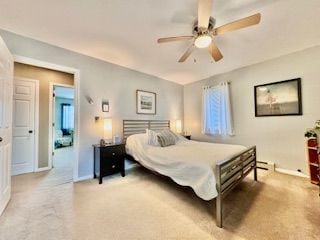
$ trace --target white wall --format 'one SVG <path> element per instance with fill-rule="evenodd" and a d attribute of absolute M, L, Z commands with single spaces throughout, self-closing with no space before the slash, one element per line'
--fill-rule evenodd
<path fill-rule="evenodd" d="M 102 128 L 100 124 L 95 123 L 94 116 L 109 117 L 113 117 L 114 134 L 122 134 L 122 119 L 167 119 L 171 120 L 179 118 L 183 119 L 183 86 L 156 77 L 132 70 L 83 55 L 15 34 L 0 29 L 0 34 L 13 54 L 19 55 L 69 67 L 75 68 L 80 70 L 80 140 L 79 147 L 80 151 L 79 168 L 79 177 L 91 175 L 93 170 L 93 157 L 92 144 L 98 143 L 103 136 Z M 141 115 L 136 114 L 136 89 L 141 89 L 157 93 L 157 114 L 153 116 Z M 110 104 L 110 113 L 102 113 L 101 108 L 101 99 L 108 99 Z M 90 105 L 85 98 L 86 94 L 93 98 L 94 104 Z"/>
<path fill-rule="evenodd" d="M 185 85 L 184 90 L 184 110 L 185 130 L 192 134 L 192 138 L 206 141 L 232 143 L 240 144 L 249 146 L 256 145 L 257 149 L 258 160 L 275 162 L 278 167 L 293 170 L 299 169 L 308 174 L 305 153 L 305 144 L 304 133 L 306 128 L 313 127 L 315 120 L 320 119 L 320 47 L 315 47 L 288 55 L 272 60 L 257 64 L 205 79 L 191 84 Z M 302 93 L 303 115 L 299 116 L 263 117 L 255 117 L 254 112 L 254 86 L 261 84 L 296 78 L 302 77 Z M 206 136 L 201 134 L 201 116 L 202 94 L 202 86 L 208 85 L 212 85 L 222 81 L 231 81 L 231 92 L 236 136 L 232 137 L 218 137 Z"/>

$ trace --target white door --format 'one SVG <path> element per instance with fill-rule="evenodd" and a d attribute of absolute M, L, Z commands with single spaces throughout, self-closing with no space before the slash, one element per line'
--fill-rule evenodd
<path fill-rule="evenodd" d="M 13 71 L 13 59 L 3 40 L 2 40 L 0 36 L 0 216 L 10 199 L 11 195 L 11 163 L 12 141 L 12 93 Z"/>
<path fill-rule="evenodd" d="M 35 152 L 35 109 L 36 87 L 36 82 L 32 80 L 22 79 L 14 79 L 13 98 L 13 121 L 12 125 L 13 131 L 13 143 L 12 166 L 12 175 L 34 172 L 35 160 L 36 153 Z"/>

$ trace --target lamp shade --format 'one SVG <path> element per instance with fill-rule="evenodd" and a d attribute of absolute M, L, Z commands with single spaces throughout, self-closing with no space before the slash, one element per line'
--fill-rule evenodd
<path fill-rule="evenodd" d="M 182 121 L 180 120 L 176 120 L 175 125 L 176 131 L 177 133 L 181 133 L 182 131 Z"/>
<path fill-rule="evenodd" d="M 112 138 L 112 119 L 108 118 L 107 118 L 105 119 L 104 120 L 104 140 L 111 140 Z"/>

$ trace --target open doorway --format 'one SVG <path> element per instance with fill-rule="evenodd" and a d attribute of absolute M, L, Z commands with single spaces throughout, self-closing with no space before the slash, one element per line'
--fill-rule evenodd
<path fill-rule="evenodd" d="M 74 104 L 75 96 L 74 87 L 71 85 L 55 84 L 51 84 L 52 92 L 52 110 L 51 118 L 52 126 L 52 141 L 50 141 L 52 152 L 51 161 L 49 161 L 53 170 L 55 174 L 62 175 L 65 180 L 72 180 L 73 172 L 74 141 L 74 135 L 75 117 Z"/>
<path fill-rule="evenodd" d="M 78 169 L 79 127 L 79 88 L 80 74 L 79 70 L 72 68 L 32 59 L 19 56 L 15 56 L 15 77 L 35 79 L 39 82 L 39 132 L 34 134 L 39 135 L 39 146 L 38 151 L 39 157 L 35 167 L 35 172 L 45 171 L 42 176 L 43 176 L 46 183 L 60 184 L 66 182 L 79 180 L 78 175 L 79 167 Z M 65 87 L 73 90 L 74 109 L 73 130 L 63 131 L 61 136 L 65 138 L 61 148 L 55 149 L 55 130 L 53 124 L 57 123 L 53 117 L 55 113 L 53 105 L 55 100 L 53 96 L 54 91 L 54 87 Z M 65 164 L 62 168 L 56 160 L 60 153 L 69 161 L 59 162 Z M 67 149 L 67 142 L 70 146 L 70 137 L 72 144 L 71 149 Z M 57 152 L 58 149 L 65 150 L 63 153 L 63 151 Z M 68 134 L 69 140 L 66 139 Z M 72 129 L 72 127 L 67 128 Z"/>
<path fill-rule="evenodd" d="M 13 122 L 13 146 L 12 175 L 22 174 L 43 171 L 51 170 L 51 164 L 49 161 L 52 151 L 49 147 L 49 143 L 51 140 L 50 134 L 52 130 L 52 125 L 49 125 L 50 114 L 52 93 L 50 92 L 51 84 L 61 85 L 65 84 L 69 86 L 73 87 L 75 83 L 75 74 L 54 70 L 39 66 L 29 64 L 14 62 L 14 69 Z M 48 171 L 46 175 L 48 180 L 54 178 L 54 174 Z M 73 144 L 77 145 L 75 137 Z M 57 179 L 65 179 L 63 178 L 57 177 Z M 75 157 L 70 158 L 75 160 Z"/>

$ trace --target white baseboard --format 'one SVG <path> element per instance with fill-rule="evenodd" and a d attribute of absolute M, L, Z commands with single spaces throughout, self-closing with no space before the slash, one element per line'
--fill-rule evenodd
<path fill-rule="evenodd" d="M 50 170 L 52 169 L 49 167 L 41 167 L 43 168 L 39 168 L 35 169 L 35 172 L 40 172 Z"/>
<path fill-rule="evenodd" d="M 259 164 L 259 163 L 256 165 L 263 167 L 268 168 L 268 170 L 275 171 L 277 172 L 286 174 L 296 176 L 307 178 L 309 178 L 309 176 L 301 172 L 296 171 L 282 168 L 277 168 L 274 162 L 268 162 L 270 161 Z"/>
<path fill-rule="evenodd" d="M 93 175 L 92 174 L 90 175 L 79 177 L 76 179 L 74 179 L 74 182 L 78 182 L 90 179 L 93 179 Z"/>
<path fill-rule="evenodd" d="M 292 170 L 285 169 L 281 168 L 275 168 L 275 171 L 278 172 L 290 175 L 302 177 L 307 178 L 309 178 L 309 176 L 301 172 L 296 171 Z"/>

